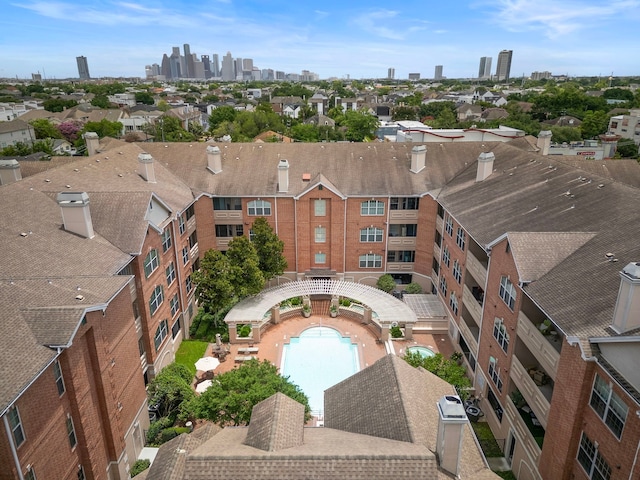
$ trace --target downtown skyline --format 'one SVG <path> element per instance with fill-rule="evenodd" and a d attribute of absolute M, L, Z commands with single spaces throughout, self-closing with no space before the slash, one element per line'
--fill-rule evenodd
<path fill-rule="evenodd" d="M 576 0 L 559 5 L 548 0 L 508 2 L 504 0 L 475 1 L 425 7 L 420 1 L 412 0 L 394 5 L 377 1 L 340 3 L 331 0 L 314 9 L 279 1 L 253 2 L 227 0 L 159 2 L 115 2 L 102 0 L 45 2 L 41 0 L 16 0 L 3 8 L 3 37 L 0 42 L 0 77 L 24 79 L 39 71 L 46 79 L 78 77 L 75 57 L 86 56 L 93 77 L 145 77 L 144 65 L 156 63 L 168 46 L 190 44 L 192 53 L 202 56 L 232 52 L 235 57 L 252 58 L 255 66 L 293 73 L 309 70 L 317 72 L 320 78 L 386 78 L 389 67 L 395 68 L 395 79 L 407 78 L 409 73 L 420 72 L 422 78 L 431 78 L 436 65 L 443 65 L 443 75 L 448 78 L 476 78 L 480 57 L 496 57 L 501 50 L 514 50 L 510 77 L 528 76 L 534 71 L 550 71 L 555 75 L 584 76 L 627 76 L 640 74 L 640 68 L 632 52 L 640 50 L 640 41 L 633 33 L 640 16 L 640 0 L 621 0 L 606 4 L 591 0 Z M 607 38 L 616 38 L 625 37 L 621 48 L 615 48 Z"/>

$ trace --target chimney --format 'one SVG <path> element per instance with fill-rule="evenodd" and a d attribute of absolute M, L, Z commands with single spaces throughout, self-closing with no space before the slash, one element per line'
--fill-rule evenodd
<path fill-rule="evenodd" d="M 490 176 L 493 171 L 493 166 L 495 157 L 493 152 L 484 152 L 479 155 L 477 162 L 477 169 L 476 182 L 480 182 L 483 181 Z"/>
<path fill-rule="evenodd" d="M 603 158 L 612 158 L 616 152 L 617 148 L 617 143 L 622 137 L 618 135 L 607 133 L 608 134 L 599 135 L 603 149 Z"/>
<path fill-rule="evenodd" d="M 439 459 L 440 467 L 457 477 L 459 472 L 459 468 L 464 428 L 468 421 L 463 403 L 457 395 L 449 395 L 441 398 L 437 404 L 439 415 L 437 438 L 436 451 Z"/>
<path fill-rule="evenodd" d="M 0 185 L 5 185 L 16 182 L 22 179 L 21 173 L 20 166 L 17 160 L 12 159 L 10 160 L 0 160 Z"/>
<path fill-rule="evenodd" d="M 551 144 L 552 132 L 548 130 L 540 132 L 537 139 L 536 146 L 538 148 L 542 155 L 547 156 L 549 153 L 549 149 Z"/>
<path fill-rule="evenodd" d="M 621 280 L 616 304 L 614 309 L 612 329 L 621 334 L 640 327 L 640 261 L 633 263 L 629 263 L 620 273 Z"/>
<path fill-rule="evenodd" d="M 141 168 L 140 175 L 149 183 L 156 183 L 155 173 L 154 168 L 154 159 L 149 153 L 143 152 L 138 155 L 138 161 Z"/>
<path fill-rule="evenodd" d="M 57 195 L 57 201 L 61 208 L 64 226 L 65 230 L 76 234 L 86 238 L 94 238 L 94 232 L 89 207 L 89 195 L 85 192 L 62 192 Z"/>
<path fill-rule="evenodd" d="M 417 173 L 425 168 L 427 147 L 424 145 L 413 147 L 411 154 L 411 166 L 410 171 L 413 173 Z"/>
<path fill-rule="evenodd" d="M 206 148 L 207 158 L 207 169 L 215 174 L 222 172 L 221 152 L 218 146 L 209 146 Z"/>
<path fill-rule="evenodd" d="M 82 135 L 85 140 L 88 154 L 90 156 L 97 154 L 99 149 L 99 138 L 96 132 L 87 132 Z"/>
<path fill-rule="evenodd" d="M 289 183 L 289 162 L 285 159 L 280 159 L 278 166 L 278 193 L 285 193 L 288 191 Z"/>

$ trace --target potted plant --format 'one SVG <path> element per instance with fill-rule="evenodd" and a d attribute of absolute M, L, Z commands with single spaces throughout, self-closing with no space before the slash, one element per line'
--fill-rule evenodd
<path fill-rule="evenodd" d="M 332 304 L 330 307 L 330 316 L 333 318 L 337 317 L 338 311 L 338 309 L 336 305 Z"/>
<path fill-rule="evenodd" d="M 302 308 L 302 313 L 305 318 L 306 318 L 310 317 L 311 313 L 311 308 L 309 304 L 304 304 Z"/>
<path fill-rule="evenodd" d="M 401 338 L 403 337 L 403 333 L 401 328 L 397 325 L 395 325 L 390 328 L 390 332 L 392 339 L 396 339 Z"/>

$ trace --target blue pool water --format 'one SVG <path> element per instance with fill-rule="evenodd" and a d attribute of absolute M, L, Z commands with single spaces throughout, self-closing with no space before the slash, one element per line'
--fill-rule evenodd
<path fill-rule="evenodd" d="M 421 346 L 411 346 L 413 347 L 408 347 L 407 350 L 411 352 L 417 352 L 421 354 L 422 356 L 426 358 L 435 356 L 435 353 L 429 348 Z"/>
<path fill-rule="evenodd" d="M 292 337 L 289 344 L 284 344 L 281 371 L 284 376 L 289 376 L 291 381 L 299 386 L 309 398 L 310 405 L 312 412 L 323 411 L 324 390 L 336 384 L 355 373 L 359 370 L 359 361 L 357 347 L 349 338 L 342 337 L 338 331 L 327 327 L 312 327 L 302 332 L 299 337 Z"/>

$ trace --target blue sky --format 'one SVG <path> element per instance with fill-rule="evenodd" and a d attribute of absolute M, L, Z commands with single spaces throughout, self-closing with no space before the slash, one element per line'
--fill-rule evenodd
<path fill-rule="evenodd" d="M 171 53 L 171 47 L 190 43 L 192 53 L 223 56 L 229 50 L 234 57 L 253 58 L 255 66 L 293 73 L 306 69 L 318 73 L 322 77 L 385 78 L 389 67 L 395 67 L 396 78 L 407 78 L 409 72 L 420 72 L 423 79 L 433 77 L 435 65 L 444 65 L 443 74 L 448 78 L 477 77 L 480 56 L 492 56 L 494 73 L 498 52 L 503 49 L 513 50 L 512 77 L 548 69 L 554 74 L 619 76 L 640 74 L 640 35 L 640 0 L 492 0 L 436 2 L 427 0 L 406 0 L 395 2 L 371 0 L 326 0 L 322 2 L 266 0 L 141 0 L 137 1 L 85 0 L 4 0 L 0 13 L 0 77 L 28 77 L 38 70 L 49 78 L 78 77 L 75 56 L 87 56 L 91 76 L 144 76 L 145 64 L 160 63 L 163 53 Z"/>

